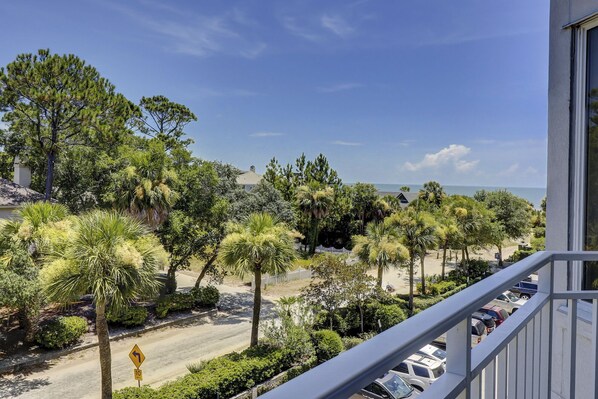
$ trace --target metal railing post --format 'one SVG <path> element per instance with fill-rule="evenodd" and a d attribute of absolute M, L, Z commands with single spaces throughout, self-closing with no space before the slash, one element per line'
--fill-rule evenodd
<path fill-rule="evenodd" d="M 447 332 L 446 349 L 447 347 L 447 363 L 446 368 L 448 373 L 456 374 L 463 377 L 466 382 L 465 394 L 464 399 L 470 399 L 471 383 L 471 316 L 469 316 L 460 322 Z"/>

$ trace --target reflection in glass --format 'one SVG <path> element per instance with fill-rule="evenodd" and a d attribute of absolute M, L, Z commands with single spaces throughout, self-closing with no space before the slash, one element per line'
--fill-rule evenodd
<path fill-rule="evenodd" d="M 587 145 L 586 188 L 586 211 L 585 246 L 585 250 L 598 250 L 598 27 L 588 31 L 587 52 Z M 587 290 L 598 290 L 598 262 L 585 262 L 584 269 L 583 288 Z"/>

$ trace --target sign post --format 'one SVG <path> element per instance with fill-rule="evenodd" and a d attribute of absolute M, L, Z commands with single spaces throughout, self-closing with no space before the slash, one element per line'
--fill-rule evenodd
<path fill-rule="evenodd" d="M 136 368 L 134 371 L 134 377 L 138 382 L 138 387 L 140 387 L 141 381 L 143 379 L 142 372 L 140 368 L 141 364 L 145 361 L 145 357 L 143 353 L 136 343 L 130 352 L 129 356 Z"/>

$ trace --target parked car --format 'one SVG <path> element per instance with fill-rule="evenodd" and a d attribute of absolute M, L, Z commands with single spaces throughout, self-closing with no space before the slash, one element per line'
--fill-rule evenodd
<path fill-rule="evenodd" d="M 508 312 L 499 306 L 491 305 L 486 305 L 478 310 L 478 311 L 489 315 L 493 318 L 495 322 L 497 327 L 501 325 L 509 316 Z"/>
<path fill-rule="evenodd" d="M 446 352 L 442 349 L 430 344 L 428 344 L 419 350 L 417 353 L 418 354 L 425 356 L 427 356 L 435 360 L 437 360 L 446 363 Z"/>
<path fill-rule="evenodd" d="M 521 281 L 513 286 L 513 287 L 509 290 L 520 298 L 527 300 L 531 298 L 538 290 L 538 286 L 537 281 Z"/>
<path fill-rule="evenodd" d="M 396 373 L 388 372 L 383 376 L 362 389 L 356 394 L 352 395 L 350 399 L 366 398 L 371 399 L 393 399 L 414 398 L 419 396 L 419 392 L 406 382 Z"/>
<path fill-rule="evenodd" d="M 482 321 L 486 327 L 486 331 L 489 335 L 495 329 L 496 325 L 496 324 L 493 318 L 489 315 L 478 311 L 472 314 L 472 318 L 475 319 Z"/>
<path fill-rule="evenodd" d="M 488 304 L 498 306 L 506 310 L 510 315 L 517 310 L 526 303 L 526 300 L 518 297 L 509 291 L 505 291 L 505 292 L 499 295 L 493 300 Z"/>
<path fill-rule="evenodd" d="M 472 318 L 471 321 L 471 347 L 473 348 L 481 342 L 487 337 L 486 326 L 482 321 Z M 446 346 L 446 333 L 444 333 L 435 340 L 434 343 L 438 343 L 444 347 Z"/>
<path fill-rule="evenodd" d="M 432 358 L 424 355 L 414 354 L 391 370 L 398 373 L 401 377 L 418 391 L 422 391 L 429 387 L 431 384 L 445 372 L 445 364 L 441 361 L 432 359 Z"/>

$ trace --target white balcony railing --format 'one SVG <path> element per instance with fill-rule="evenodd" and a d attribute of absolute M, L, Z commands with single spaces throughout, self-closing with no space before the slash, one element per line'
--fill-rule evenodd
<path fill-rule="evenodd" d="M 568 336 L 565 340 L 570 364 L 561 371 L 569 374 L 566 397 L 575 398 L 577 311 L 579 299 L 592 300 L 592 321 L 598 320 L 598 291 L 554 291 L 554 267 L 581 267 L 583 261 L 598 261 L 598 252 L 554 252 L 546 251 L 537 253 L 481 281 L 327 362 L 292 380 L 261 397 L 265 399 L 325 399 L 346 399 L 397 365 L 419 349 L 447 331 L 447 372 L 420 395 L 421 399 L 458 398 L 550 398 L 553 357 L 553 308 L 566 305 L 568 318 Z M 471 349 L 470 321 L 472 313 L 515 284 L 537 271 L 539 278 L 538 293 L 475 348 Z M 595 378 L 587 383 L 592 394 L 586 397 L 598 398 L 598 323 L 592 322 L 593 343 L 591 348 L 593 363 L 586 366 L 593 369 Z"/>

